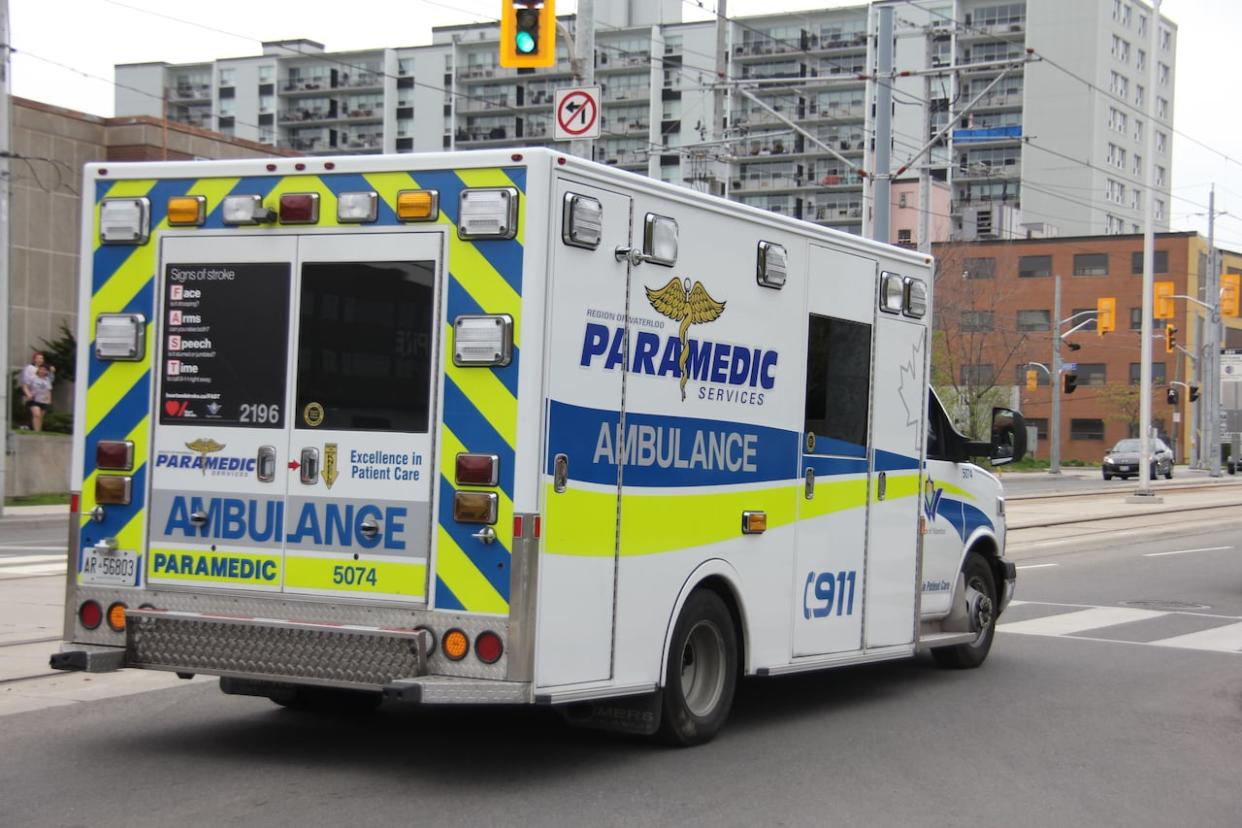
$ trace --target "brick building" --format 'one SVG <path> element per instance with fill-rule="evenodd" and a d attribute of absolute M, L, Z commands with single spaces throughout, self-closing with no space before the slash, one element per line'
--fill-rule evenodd
<path fill-rule="evenodd" d="M 993 398 L 1016 402 L 1039 434 L 1037 457 L 1046 459 L 1051 409 L 1050 377 L 1037 367 L 1038 389 L 1028 392 L 1024 381 L 1029 362 L 1051 366 L 1055 277 L 1061 276 L 1061 320 L 1096 307 L 1098 297 L 1117 298 L 1117 331 L 1099 337 L 1092 316 L 1085 314 L 1060 328 L 1063 334 L 1083 320 L 1088 324 L 1063 339 L 1062 362 L 1077 362 L 1077 390 L 1061 399 L 1061 459 L 1095 462 L 1118 440 L 1138 433 L 1143 237 L 1139 235 L 1069 237 L 935 245 L 938 267 L 935 299 L 937 384 L 947 397 L 993 387 Z M 1197 434 L 1198 403 L 1191 404 L 1183 390 L 1176 406 L 1167 403 L 1166 394 L 1171 382 L 1201 383 L 1194 360 L 1182 351 L 1166 353 L 1161 320 L 1153 322 L 1153 424 L 1174 448 L 1179 462 L 1190 459 Z M 1203 280 L 1208 268 L 1207 240 L 1192 231 L 1156 234 L 1155 280 L 1175 283 L 1175 293 L 1203 298 Z M 1177 343 L 1197 356 L 1202 342 L 1203 311 L 1190 301 L 1176 300 Z M 1242 319 L 1226 319 L 1225 348 L 1242 348 Z M 1242 273 L 1242 253 L 1222 251 L 1222 272 Z"/>

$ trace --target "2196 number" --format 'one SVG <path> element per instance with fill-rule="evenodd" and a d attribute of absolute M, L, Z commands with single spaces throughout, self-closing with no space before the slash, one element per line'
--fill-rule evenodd
<path fill-rule="evenodd" d="M 252 423 L 261 424 L 278 423 L 280 419 L 280 406 L 276 404 L 243 403 L 240 407 L 240 414 L 239 421 L 243 423 Z"/>

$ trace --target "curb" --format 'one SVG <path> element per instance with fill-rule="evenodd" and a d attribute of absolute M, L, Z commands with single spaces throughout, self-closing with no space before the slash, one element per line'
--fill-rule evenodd
<path fill-rule="evenodd" d="M 59 515 L 20 517 L 0 517 L 0 532 L 11 529 L 48 529 L 63 528 L 67 533 L 69 526 L 69 515 Z"/>

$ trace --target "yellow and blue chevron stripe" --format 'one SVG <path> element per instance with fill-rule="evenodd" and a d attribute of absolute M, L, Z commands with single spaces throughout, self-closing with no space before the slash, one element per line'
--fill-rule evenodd
<path fill-rule="evenodd" d="M 319 228 L 341 226 L 336 218 L 336 200 L 339 193 L 373 190 L 380 195 L 378 226 L 396 226 L 395 200 L 402 189 L 436 189 L 439 193 L 439 223 L 450 228 L 442 361 L 446 375 L 440 440 L 438 547 L 435 569 L 434 605 L 443 609 L 503 613 L 508 609 L 510 539 L 501 531 L 497 543 L 484 546 L 452 519 L 454 461 L 457 451 L 495 453 L 501 458 L 499 526 L 512 525 L 518 377 L 521 336 L 521 296 L 525 210 L 524 198 L 519 198 L 519 222 L 515 240 L 460 240 L 455 232 L 460 191 L 468 187 L 512 187 L 525 194 L 526 168 L 523 167 L 381 173 L 124 180 L 97 182 L 94 238 L 98 239 L 99 205 L 107 197 L 146 197 L 150 200 L 152 237 L 144 246 L 97 245 L 92 253 L 91 344 L 87 378 L 85 464 L 82 488 L 82 546 L 89 546 L 102 537 L 115 537 L 122 548 L 142 549 L 151 430 L 153 341 L 149 334 L 143 359 L 136 362 L 101 362 L 94 357 L 94 320 L 100 312 L 142 312 L 150 324 L 154 312 L 158 237 L 166 228 L 167 199 L 182 194 L 204 195 L 208 201 L 204 229 L 224 229 L 220 207 L 227 195 L 258 195 L 266 201 L 289 192 L 315 192 L 321 197 Z M 514 354 L 508 367 L 462 369 L 452 365 L 452 320 L 460 314 L 510 314 L 514 324 Z M 91 523 L 88 513 L 94 508 L 95 450 L 100 439 L 131 439 L 135 445 L 132 504 L 108 509 L 103 524 Z"/>

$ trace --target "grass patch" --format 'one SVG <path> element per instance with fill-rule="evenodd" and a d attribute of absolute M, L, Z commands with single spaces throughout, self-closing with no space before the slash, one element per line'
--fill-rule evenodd
<path fill-rule="evenodd" d="M 54 493 L 43 493 L 11 497 L 5 499 L 5 505 L 10 506 L 59 505 L 67 505 L 70 500 L 69 492 L 56 492 Z"/>

